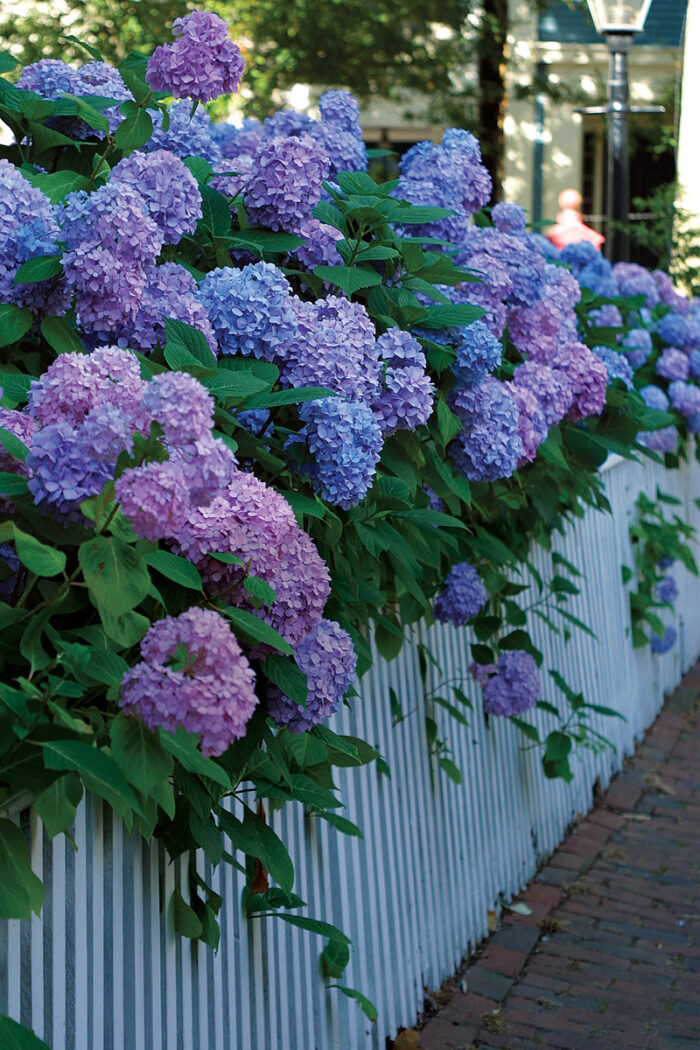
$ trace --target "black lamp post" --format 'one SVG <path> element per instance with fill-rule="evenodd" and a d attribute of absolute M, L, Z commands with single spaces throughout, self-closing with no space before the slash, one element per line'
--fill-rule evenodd
<path fill-rule="evenodd" d="M 642 31 L 652 0 L 587 0 L 597 32 L 604 36 L 610 52 L 608 87 L 608 103 L 603 112 L 607 113 L 608 131 L 607 194 L 608 227 L 606 245 L 606 255 L 612 261 L 627 261 L 629 248 L 626 228 L 629 218 L 629 192 L 628 119 L 630 114 L 627 57 L 635 34 Z M 662 107 L 632 107 L 635 112 L 662 111 Z"/>

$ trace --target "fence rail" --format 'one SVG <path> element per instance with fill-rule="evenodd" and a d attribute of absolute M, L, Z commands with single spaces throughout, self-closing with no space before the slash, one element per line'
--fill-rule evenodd
<path fill-rule="evenodd" d="M 271 817 L 296 862 L 296 889 L 309 904 L 308 914 L 337 923 L 352 939 L 351 963 L 343 982 L 366 993 L 378 1006 L 379 1020 L 372 1026 L 352 1002 L 324 986 L 317 967 L 321 941 L 276 919 L 243 920 L 240 909 L 241 877 L 227 866 L 213 873 L 201 858 L 201 871 L 224 899 L 219 953 L 175 935 L 168 903 L 176 886 L 187 896 L 186 860 L 168 863 L 161 850 L 131 835 L 101 802 L 89 797 L 79 809 L 73 833 L 78 852 L 64 836 L 50 842 L 29 810 L 15 816 L 30 837 L 33 867 L 46 884 L 47 896 L 41 920 L 0 922 L 0 1011 L 31 1027 L 55 1050 L 381 1050 L 400 1025 L 410 1025 L 422 1007 L 425 990 L 437 987 L 488 930 L 488 913 L 519 891 L 562 838 L 571 821 L 590 808 L 595 780 L 605 786 L 700 650 L 700 584 L 682 569 L 674 570 L 681 592 L 675 608 L 679 645 L 664 658 L 631 648 L 627 592 L 621 587 L 620 565 L 633 563 L 627 530 L 638 493 L 661 489 L 683 501 L 679 512 L 697 528 L 700 516 L 693 497 L 700 494 L 700 467 L 693 461 L 676 471 L 626 461 L 613 463 L 604 474 L 612 516 L 590 511 L 554 545 L 586 574 L 581 594 L 572 600 L 571 610 L 596 630 L 597 642 L 578 630 L 566 644 L 534 621 L 529 626 L 546 659 L 592 702 L 616 708 L 627 720 L 596 718 L 593 725 L 612 740 L 617 752 L 579 754 L 572 784 L 546 780 L 515 726 L 493 719 L 485 726 L 476 691 L 466 680 L 469 633 L 438 626 L 413 636 L 431 646 L 447 679 L 460 677 L 475 706 L 467 731 L 440 709 L 432 712 L 422 687 L 415 644 L 389 666 L 380 660 L 361 683 L 361 698 L 331 721 L 334 730 L 359 735 L 376 745 L 390 766 L 390 778 L 371 768 L 338 772 L 345 813 L 364 829 L 364 841 L 343 836 L 297 807 Z M 450 783 L 427 752 L 425 713 L 432 713 L 465 778 L 461 787 Z M 393 727 L 388 699 L 393 687 L 407 716 Z M 535 550 L 532 561 L 543 576 L 551 573 L 549 555 Z"/>

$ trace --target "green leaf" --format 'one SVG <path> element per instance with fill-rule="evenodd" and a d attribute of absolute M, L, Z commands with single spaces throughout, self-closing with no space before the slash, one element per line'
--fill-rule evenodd
<path fill-rule="evenodd" d="M 24 1027 L 8 1016 L 2 1015 L 0 1019 L 0 1046 L 5 1050 L 50 1050 L 49 1046 L 29 1029 Z"/>
<path fill-rule="evenodd" d="M 117 616 L 113 614 L 109 608 L 102 605 L 99 609 L 101 621 L 105 631 L 109 638 L 123 648 L 129 648 L 141 640 L 150 626 L 150 620 L 141 614 L 131 611 Z"/>
<path fill-rule="evenodd" d="M 289 655 L 293 654 L 293 649 L 278 632 L 263 620 L 251 613 L 235 607 L 227 607 L 219 611 L 231 620 L 236 633 L 241 635 L 246 641 L 262 643 Z"/>
<path fill-rule="evenodd" d="M 364 836 L 360 828 L 355 824 L 346 818 L 334 812 L 322 811 L 318 811 L 316 815 L 326 821 L 334 827 L 341 833 L 364 840 Z"/>
<path fill-rule="evenodd" d="M 33 186 L 37 187 L 50 198 L 51 203 L 56 204 L 70 192 L 81 190 L 91 190 L 91 181 L 85 176 L 69 170 L 62 170 L 50 174 L 42 173 L 34 174 L 23 172 Z"/>
<path fill-rule="evenodd" d="M 281 913 L 266 913 L 269 914 L 276 914 L 279 918 L 292 925 L 314 934 L 345 944 L 350 945 L 352 941 L 340 929 L 329 923 L 306 916 L 293 915 Z"/>
<path fill-rule="evenodd" d="M 118 149 L 127 152 L 139 149 L 150 139 L 153 131 L 153 121 L 146 109 L 139 107 L 135 101 L 127 100 L 121 104 L 120 111 L 124 118 L 119 124 L 115 133 L 115 144 Z"/>
<path fill-rule="evenodd" d="M 186 904 L 179 889 L 175 889 L 172 894 L 173 918 L 175 930 L 183 936 L 196 940 L 200 937 L 203 931 L 202 923 L 193 908 Z"/>
<path fill-rule="evenodd" d="M 18 373 L 6 372 L 0 374 L 0 386 L 3 390 L 4 396 L 10 399 L 18 405 L 24 403 L 27 399 L 28 394 L 32 381 L 32 377 Z"/>
<path fill-rule="evenodd" d="M 113 757 L 127 779 L 138 791 L 147 796 L 152 794 L 159 785 L 167 783 L 174 766 L 173 759 L 157 734 L 147 728 L 141 720 L 120 713 L 111 723 L 109 731 Z"/>
<path fill-rule="evenodd" d="M 100 535 L 81 544 L 78 551 L 78 559 L 86 582 L 99 609 L 107 609 L 111 617 L 118 617 L 133 610 L 147 595 L 151 586 L 150 577 L 144 561 L 131 546 L 114 536 L 107 537 Z"/>
<path fill-rule="evenodd" d="M 261 665 L 262 671 L 271 682 L 279 687 L 283 694 L 295 703 L 305 709 L 308 692 L 308 685 L 306 676 L 300 669 L 291 657 L 280 656 L 273 654 L 265 659 Z"/>
<path fill-rule="evenodd" d="M 426 328 L 441 329 L 455 327 L 465 327 L 484 315 L 485 311 L 481 308 L 468 304 L 452 304 L 448 306 L 438 305 L 428 307 L 425 315 L 420 321 L 420 328 Z"/>
<path fill-rule="evenodd" d="M 8 72 L 16 68 L 18 64 L 17 60 L 9 51 L 2 51 L 0 54 L 0 73 Z"/>
<path fill-rule="evenodd" d="M 151 90 L 144 78 L 144 74 L 146 66 L 145 57 L 142 66 L 130 65 L 127 61 L 123 62 L 118 66 L 119 72 L 127 87 L 132 94 L 136 103 L 141 103 L 145 101 L 150 94 Z"/>
<path fill-rule="evenodd" d="M 211 759 L 203 756 L 199 748 L 199 741 L 196 734 L 186 732 L 183 727 L 179 726 L 175 734 L 166 733 L 162 728 L 158 731 L 161 742 L 166 751 L 176 759 L 187 771 L 207 778 L 214 781 L 226 790 L 230 790 L 231 784 L 229 777 L 222 767 Z"/>
<path fill-rule="evenodd" d="M 274 252 L 287 253 L 292 251 L 304 242 L 304 238 L 290 233 L 259 229 L 245 228 L 231 237 L 231 242 L 236 246 L 252 248 L 262 252 Z"/>
<path fill-rule="evenodd" d="M 86 788 L 107 801 L 118 815 L 130 826 L 132 813 L 142 814 L 138 800 L 132 789 L 124 778 L 117 764 L 111 756 L 89 744 L 74 740 L 47 741 L 42 745 L 43 749 L 44 764 L 47 769 L 76 772 L 81 776 Z"/>
<path fill-rule="evenodd" d="M 256 599 L 267 605 L 271 605 L 274 601 L 276 597 L 276 592 L 266 581 L 254 576 L 247 576 L 243 583 L 244 588 Z"/>
<path fill-rule="evenodd" d="M 515 716 L 511 716 L 510 721 L 517 726 L 520 731 L 530 740 L 536 743 L 540 742 L 539 732 L 536 726 L 534 726 L 520 718 Z"/>
<path fill-rule="evenodd" d="M 67 92 L 62 92 L 60 97 L 57 101 L 56 108 L 57 113 L 67 112 L 74 113 L 92 128 L 106 133 L 109 132 L 109 120 L 84 98 Z M 69 107 L 61 105 L 64 99 L 73 104 Z"/>
<path fill-rule="evenodd" d="M 166 350 L 177 347 L 184 348 L 200 365 L 214 369 L 217 367 L 216 359 L 203 333 L 198 329 L 175 319 L 165 317 L 164 322 L 166 344 Z"/>
<path fill-rule="evenodd" d="M 454 762 L 450 759 L 445 757 L 440 757 L 438 761 L 441 769 L 443 770 L 452 782 L 458 786 L 461 785 L 463 780 L 461 772 Z"/>
<path fill-rule="evenodd" d="M 340 991 L 343 995 L 356 1001 L 370 1022 L 376 1023 L 378 1015 L 377 1009 L 371 1000 L 355 989 L 335 984 L 337 985 L 329 985 L 330 988 L 335 988 Z"/>
<path fill-rule="evenodd" d="M 317 265 L 313 271 L 314 275 L 341 288 L 349 296 L 361 289 L 382 284 L 382 279 L 379 273 L 373 269 L 360 266 L 350 267 L 338 265 Z"/>
<path fill-rule="evenodd" d="M 76 774 L 69 773 L 59 777 L 47 788 L 37 796 L 33 804 L 34 809 L 41 819 L 50 838 L 54 837 L 59 833 L 67 831 L 74 821 L 77 807 L 83 797 L 83 788 L 80 779 Z"/>
<path fill-rule="evenodd" d="M 0 347 L 8 346 L 18 341 L 31 327 L 34 321 L 34 316 L 28 308 L 2 302 L 0 306 Z"/>
<path fill-rule="evenodd" d="M 288 893 L 292 890 L 294 879 L 294 868 L 286 847 L 268 824 L 246 807 L 244 811 L 243 821 L 223 809 L 219 811 L 221 825 L 235 848 L 259 860 L 281 889 Z"/>
<path fill-rule="evenodd" d="M 158 550 L 146 554 L 143 559 L 149 566 L 179 585 L 192 590 L 201 591 L 203 586 L 200 574 L 194 564 L 185 558 L 163 550 Z"/>
<path fill-rule="evenodd" d="M 29 450 L 25 444 L 15 435 L 10 431 L 0 427 L 0 443 L 12 457 L 22 462 L 26 460 Z"/>
<path fill-rule="evenodd" d="M 53 577 L 62 573 L 66 565 L 66 557 L 64 553 L 42 543 L 34 537 L 21 531 L 18 527 L 14 526 L 15 549 L 20 561 L 32 572 L 41 577 Z"/>
<path fill-rule="evenodd" d="M 336 978 L 341 977 L 349 961 L 349 946 L 345 943 L 337 939 L 331 939 L 321 953 L 320 959 L 321 971 L 324 978 Z"/>
<path fill-rule="evenodd" d="M 328 756 L 328 748 L 325 743 L 317 737 L 306 732 L 299 734 L 289 733 L 285 738 L 285 744 L 286 748 L 298 766 L 302 769 L 323 762 Z"/>
<path fill-rule="evenodd" d="M 200 222 L 203 227 L 214 236 L 225 236 L 229 233 L 231 226 L 231 214 L 227 200 L 223 195 L 209 186 L 199 186 L 202 200 L 202 218 Z"/>
<path fill-rule="evenodd" d="M 41 333 L 48 344 L 59 354 L 70 352 L 82 353 L 84 349 L 74 324 L 70 323 L 65 317 L 46 317 L 42 320 L 40 328 Z"/>
<path fill-rule="evenodd" d="M 29 491 L 28 486 L 27 479 L 21 475 L 4 472 L 0 472 L 0 495 L 10 497 L 24 495 Z"/>
<path fill-rule="evenodd" d="M 11 919 L 29 919 L 33 910 L 38 916 L 44 899 L 44 887 L 31 868 L 26 840 L 19 827 L 9 820 L 0 818 L 0 870 L 2 874 L 0 881 L 0 918 Z"/>
<path fill-rule="evenodd" d="M 272 393 L 256 395 L 246 400 L 245 409 L 258 408 L 265 408 L 296 404 L 324 398 L 337 396 L 336 392 L 324 387 L 298 387 L 285 390 L 276 391 Z"/>
<path fill-rule="evenodd" d="M 58 276 L 62 273 L 61 254 L 54 254 L 46 256 L 37 256 L 29 259 L 19 267 L 13 281 L 13 285 L 17 285 L 40 282 Z"/>

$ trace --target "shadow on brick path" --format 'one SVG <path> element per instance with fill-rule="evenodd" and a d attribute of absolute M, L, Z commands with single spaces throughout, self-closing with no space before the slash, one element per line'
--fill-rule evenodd
<path fill-rule="evenodd" d="M 700 663 L 682 681 L 633 758 L 611 784 L 601 803 L 578 825 L 520 898 L 532 909 L 529 917 L 510 913 L 463 975 L 462 987 L 420 1032 L 419 1050 L 700 1050 Z"/>

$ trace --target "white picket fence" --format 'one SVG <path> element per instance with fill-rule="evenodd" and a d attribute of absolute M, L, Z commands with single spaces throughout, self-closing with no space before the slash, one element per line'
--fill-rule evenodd
<path fill-rule="evenodd" d="M 676 565 L 678 646 L 663 658 L 631 647 L 627 591 L 621 586 L 621 564 L 633 564 L 627 530 L 638 493 L 661 489 L 683 501 L 678 513 L 700 526 L 694 495 L 700 496 L 700 469 L 694 461 L 676 471 L 619 460 L 604 471 L 612 516 L 590 511 L 554 546 L 585 573 L 582 591 L 569 608 L 596 631 L 598 641 L 577 630 L 566 645 L 535 618 L 529 626 L 549 665 L 557 668 L 589 701 L 616 708 L 627 721 L 597 718 L 593 724 L 614 742 L 617 752 L 577 754 L 574 782 L 548 781 L 515 727 L 493 718 L 488 729 L 480 712 L 478 691 L 467 682 L 468 633 L 440 627 L 415 633 L 437 656 L 445 679 L 462 678 L 475 706 L 467 731 L 440 708 L 429 710 L 421 684 L 415 647 L 389 666 L 380 660 L 361 683 L 362 698 L 333 718 L 333 729 L 361 736 L 377 746 L 390 765 L 391 779 L 373 767 L 337 772 L 347 816 L 363 828 L 365 840 L 344 837 L 298 807 L 272 817 L 296 864 L 296 889 L 308 903 L 308 914 L 336 923 L 353 939 L 350 964 L 342 983 L 366 993 L 378 1006 L 378 1023 L 370 1024 L 353 1002 L 323 985 L 317 960 L 323 941 L 275 919 L 242 919 L 240 875 L 226 866 L 213 873 L 202 859 L 202 872 L 224 899 L 219 953 L 175 935 L 169 901 L 176 886 L 187 894 L 186 862 L 170 864 L 156 846 L 147 847 L 93 798 L 80 807 L 73 834 L 78 851 L 63 836 L 51 843 L 29 811 L 16 816 L 30 837 L 34 869 L 45 881 L 48 895 L 41 919 L 0 923 L 0 1011 L 31 1027 L 56 1050 L 384 1050 L 386 1036 L 411 1023 L 422 1008 L 425 990 L 436 988 L 487 931 L 487 912 L 516 894 L 562 838 L 573 819 L 590 808 L 595 780 L 605 786 L 658 712 L 664 697 L 700 652 L 700 582 Z M 433 715 L 465 778 L 461 787 L 451 783 L 427 754 L 425 713 Z M 389 688 L 394 687 L 407 718 L 392 727 Z M 552 572 L 548 554 L 534 550 L 532 560 L 544 577 Z M 439 687 L 441 677 L 432 671 L 431 689 Z"/>

